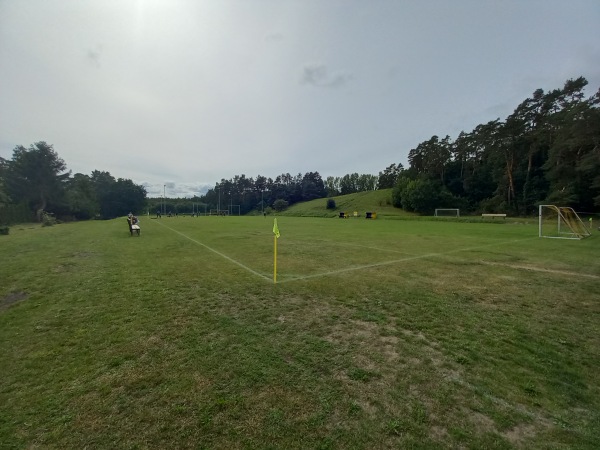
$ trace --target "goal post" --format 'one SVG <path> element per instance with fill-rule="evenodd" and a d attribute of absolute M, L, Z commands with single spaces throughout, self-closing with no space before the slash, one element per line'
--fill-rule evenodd
<path fill-rule="evenodd" d="M 591 235 L 591 231 L 586 226 L 576 212 L 571 207 L 561 207 L 554 205 L 539 205 L 539 237 L 563 239 L 582 239 Z"/>
<path fill-rule="evenodd" d="M 459 209 L 439 208 L 435 210 L 435 217 L 460 217 L 460 213 Z"/>

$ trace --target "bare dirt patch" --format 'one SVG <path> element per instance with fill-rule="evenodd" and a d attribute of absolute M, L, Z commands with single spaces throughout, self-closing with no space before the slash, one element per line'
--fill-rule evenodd
<path fill-rule="evenodd" d="M 534 438 L 536 434 L 536 429 L 534 425 L 528 424 L 521 424 L 501 434 L 513 445 L 518 445 L 522 444 L 526 440 Z"/>
<path fill-rule="evenodd" d="M 30 296 L 24 292 L 14 292 L 0 298 L 0 311 L 7 309 L 14 304 L 27 299 Z"/>
<path fill-rule="evenodd" d="M 572 272 L 559 270 L 550 269 L 539 267 L 527 265 L 522 265 L 502 263 L 497 262 L 485 261 L 479 261 L 480 264 L 494 266 L 501 266 L 519 270 L 524 270 L 554 274 L 567 276 L 572 277 L 580 277 L 596 279 L 600 279 L 600 276 L 595 275 L 591 274 Z"/>

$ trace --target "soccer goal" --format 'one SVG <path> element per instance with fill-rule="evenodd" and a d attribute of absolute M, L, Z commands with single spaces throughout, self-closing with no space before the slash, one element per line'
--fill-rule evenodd
<path fill-rule="evenodd" d="M 571 207 L 560 207 L 553 205 L 539 205 L 539 237 L 566 239 L 582 239 L 591 235 L 590 230 L 585 225 L 576 212 Z"/>
<path fill-rule="evenodd" d="M 459 209 L 435 209 L 435 217 L 460 217 Z"/>

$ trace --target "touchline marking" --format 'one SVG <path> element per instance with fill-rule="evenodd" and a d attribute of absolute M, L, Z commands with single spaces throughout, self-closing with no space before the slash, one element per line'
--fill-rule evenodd
<path fill-rule="evenodd" d="M 160 222 L 156 222 L 162 226 L 199 245 L 220 256 L 234 264 L 244 269 L 257 276 L 270 282 L 272 279 L 250 268 L 226 255 L 210 247 L 205 244 L 194 239 L 166 225 Z"/>
<path fill-rule="evenodd" d="M 338 243 L 333 244 L 333 247 L 343 247 L 360 248 L 364 248 L 377 251 L 388 252 L 413 256 L 415 254 L 402 251 L 392 249 L 368 246 L 360 244 L 352 243 Z M 301 241 L 286 239 L 286 242 L 291 243 L 297 243 Z M 328 243 L 328 240 L 320 240 L 316 242 L 321 242 Z"/>
<path fill-rule="evenodd" d="M 517 239 L 467 248 L 463 248 L 441 253 L 432 253 L 408 257 L 395 260 L 388 261 L 360 266 L 351 267 L 322 273 L 287 279 L 279 281 L 279 284 L 288 282 L 297 281 L 321 277 L 359 270 L 390 265 L 403 262 L 433 257 L 437 257 L 460 252 L 476 250 L 483 248 L 534 239 L 538 239 L 536 238 L 531 238 Z"/>
<path fill-rule="evenodd" d="M 409 255 L 411 255 L 411 253 L 401 251 L 387 248 L 382 248 L 369 246 L 358 244 L 351 244 L 339 243 L 335 245 L 354 247 L 357 247 L 364 248 L 372 250 L 389 252 L 394 253 Z"/>

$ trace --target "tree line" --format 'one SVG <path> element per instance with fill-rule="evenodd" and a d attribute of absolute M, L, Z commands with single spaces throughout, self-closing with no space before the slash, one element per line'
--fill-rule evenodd
<path fill-rule="evenodd" d="M 253 210 L 263 211 L 272 209 L 281 210 L 294 203 L 325 197 L 329 195 L 338 195 L 377 188 L 377 176 L 352 174 L 341 177 L 328 177 L 325 183 L 318 172 L 309 172 L 292 176 L 288 173 L 279 175 L 274 179 L 259 175 L 254 179 L 241 175 L 229 180 L 223 179 L 202 196 L 189 199 L 178 199 L 148 198 L 145 188 L 128 179 L 113 177 L 109 172 L 96 170 L 89 175 L 78 173 L 73 175 L 51 144 L 41 141 L 26 147 L 19 145 L 14 149 L 12 159 L 8 160 L 0 158 L 0 225 L 35 220 L 41 222 L 44 216 L 48 214 L 59 220 L 109 219 L 125 215 L 131 211 L 139 213 L 147 211 L 182 213 L 204 212 L 213 209 L 245 214 Z"/>
<path fill-rule="evenodd" d="M 472 132 L 461 132 L 454 141 L 448 136 L 441 138 L 435 135 L 411 149 L 408 155 L 409 169 L 399 171 L 393 193 L 394 205 L 412 211 L 428 213 L 439 207 L 459 208 L 480 212 L 499 212 L 520 215 L 533 214 L 540 202 L 573 207 L 580 211 L 594 212 L 600 209 L 600 90 L 586 99 L 583 91 L 588 82 L 584 77 L 565 81 L 564 87 L 546 92 L 539 88 L 531 97 L 521 102 L 505 120 L 498 119 L 479 125 Z"/>
<path fill-rule="evenodd" d="M 49 214 L 57 220 L 85 220 L 94 218 L 109 219 L 125 215 L 131 211 L 142 211 L 146 203 L 146 191 L 143 186 L 137 185 L 130 180 L 121 178 L 115 179 L 109 172 L 95 170 L 89 175 L 78 173 L 71 175 L 63 159 L 59 157 L 51 144 L 42 141 L 32 144 L 28 149 L 21 145 L 15 147 L 11 161 L 0 157 L 0 224 L 8 224 L 36 220 L 41 222 L 43 217 Z"/>
<path fill-rule="evenodd" d="M 252 211 L 260 212 L 273 210 L 280 211 L 296 203 L 310 200 L 394 187 L 403 165 L 393 163 L 378 175 L 353 173 L 342 176 L 328 176 L 324 181 L 318 172 L 299 173 L 295 176 L 285 173 L 273 178 L 260 175 L 248 178 L 245 174 L 235 176 L 231 179 L 223 179 L 203 195 L 187 199 L 177 199 L 149 198 L 149 211 L 164 213 L 187 213 L 217 211 L 226 211 L 232 214 L 246 214 Z"/>
<path fill-rule="evenodd" d="M 216 210 L 245 214 L 251 211 L 281 210 L 294 203 L 370 190 L 393 188 L 393 205 L 421 213 L 430 213 L 436 208 L 457 208 L 473 212 L 499 212 L 514 215 L 530 215 L 541 202 L 574 207 L 577 211 L 594 212 L 600 210 L 600 90 L 586 99 L 584 89 L 588 83 L 584 77 L 565 81 L 564 87 L 545 92 L 541 88 L 519 104 L 505 120 L 498 119 L 479 125 L 470 132 L 461 132 L 457 138 L 433 136 L 408 152 L 409 167 L 394 163 L 375 175 L 353 173 L 338 177 L 328 176 L 325 181 L 317 171 L 293 176 L 286 172 L 272 179 L 259 175 L 255 178 L 238 175 L 229 180 L 223 179 L 203 195 L 188 199 L 148 198 L 144 187 L 122 178 L 115 179 L 109 172 L 95 170 L 89 175 L 78 173 L 72 175 L 51 145 L 41 140 L 26 148 L 20 145 L 15 148 L 11 160 L 0 159 L 0 225 L 36 219 L 40 221 L 46 212 L 62 220 L 108 219 L 134 212 L 152 211 L 189 213 Z"/>
<path fill-rule="evenodd" d="M 226 211 L 232 214 L 246 214 L 252 211 L 262 212 L 271 210 L 280 211 L 296 203 L 321 198 L 336 196 L 377 189 L 379 177 L 374 175 L 353 173 L 339 177 L 329 176 L 324 181 L 318 172 L 308 172 L 304 174 L 299 173 L 295 176 L 285 173 L 273 178 L 258 175 L 255 179 L 244 174 L 235 176 L 231 179 L 223 179 L 201 196 L 196 196 L 190 199 L 169 199 L 155 198 L 149 199 L 150 210 L 163 213 L 187 213 L 211 211 Z"/>

